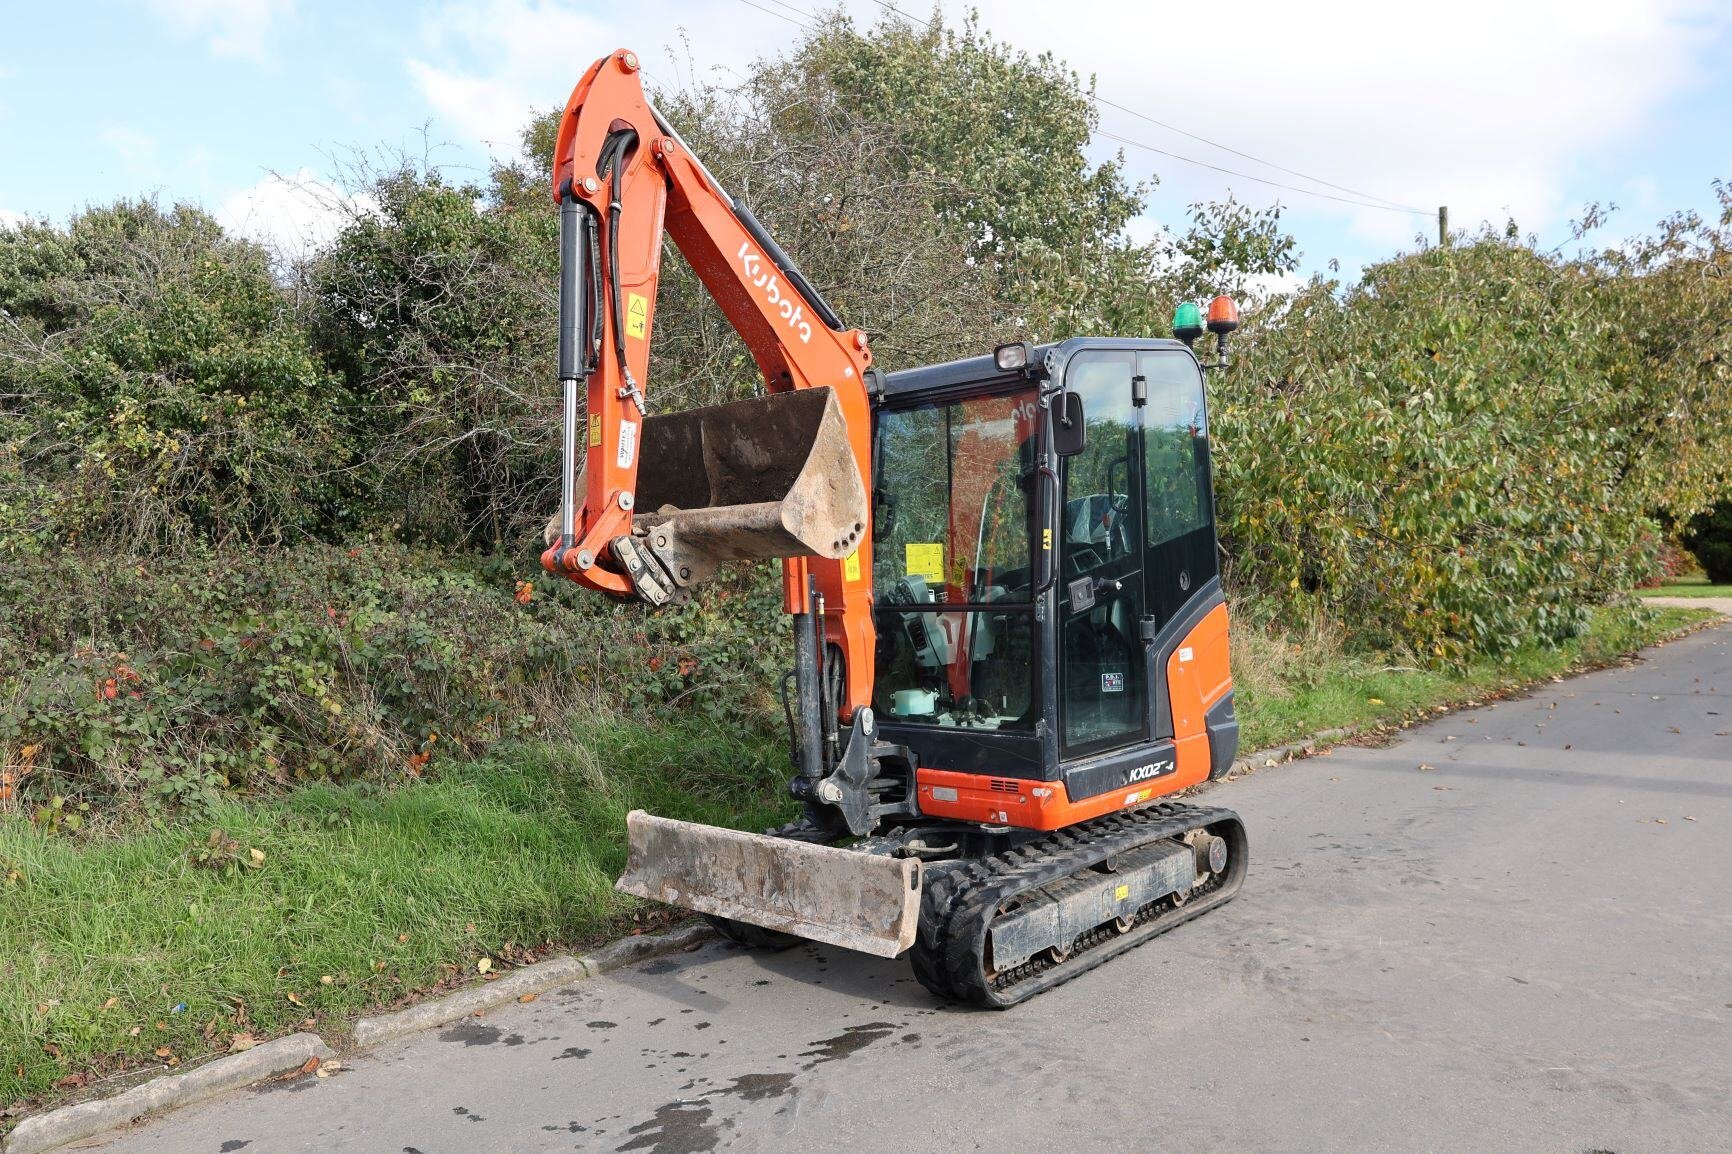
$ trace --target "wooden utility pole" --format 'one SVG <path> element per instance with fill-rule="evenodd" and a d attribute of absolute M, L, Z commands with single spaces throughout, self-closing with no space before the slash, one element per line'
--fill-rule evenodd
<path fill-rule="evenodd" d="M 1440 247 L 1446 247 L 1449 243 L 1448 212 L 1448 205 L 1438 207 L 1438 234 Z"/>

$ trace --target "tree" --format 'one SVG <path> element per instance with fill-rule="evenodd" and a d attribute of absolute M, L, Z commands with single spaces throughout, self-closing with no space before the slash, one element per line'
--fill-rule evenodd
<path fill-rule="evenodd" d="M 267 254 L 256 245 L 228 236 L 207 213 L 182 205 L 166 212 L 146 199 L 86 210 L 63 229 L 37 222 L 0 233 L 0 541 L 8 548 L 43 548 L 69 539 L 127 549 L 206 542 L 256 544 L 333 531 L 351 516 L 345 389 L 313 359 L 290 308 L 271 276 Z"/>

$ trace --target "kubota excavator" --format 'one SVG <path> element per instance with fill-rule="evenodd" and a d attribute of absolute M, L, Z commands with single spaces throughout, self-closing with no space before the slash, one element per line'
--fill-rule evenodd
<path fill-rule="evenodd" d="M 1237 748 L 1226 609 L 1218 578 L 1203 371 L 1191 348 L 1205 327 L 1194 304 L 1175 315 L 1176 340 L 1082 338 L 883 374 L 875 367 L 866 334 L 846 326 L 740 201 L 731 198 L 645 97 L 636 56 L 622 49 L 591 65 L 563 110 L 551 183 L 560 214 L 559 372 L 564 398 L 564 493 L 542 564 L 590 589 L 659 606 L 691 595 L 724 561 L 781 558 L 796 661 L 782 685 L 803 818 L 761 835 L 630 813 L 624 891 L 705 913 L 735 941 L 771 947 L 809 938 L 891 958 L 909 950 L 918 980 L 943 997 L 1000 1008 L 1021 1001 L 1232 898 L 1247 868 L 1246 834 L 1236 813 L 1155 800 L 1225 772 Z M 665 231 L 745 340 L 765 380 L 762 397 L 652 417 L 647 365 Z M 1220 296 L 1208 308 L 1222 363 L 1238 309 Z"/>

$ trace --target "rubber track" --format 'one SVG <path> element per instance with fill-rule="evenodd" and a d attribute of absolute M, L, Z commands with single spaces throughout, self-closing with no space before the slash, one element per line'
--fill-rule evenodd
<path fill-rule="evenodd" d="M 925 880 L 918 937 L 910 955 L 916 977 L 928 989 L 945 998 L 996 1008 L 1008 1007 L 1084 972 L 1232 898 L 1243 880 L 1247 857 L 1242 823 L 1232 810 L 1163 803 L 1130 813 L 1111 815 L 1062 830 L 1002 854 L 970 862 L 948 870 L 931 870 Z M 1115 854 L 1206 826 L 1228 837 L 1230 858 L 1227 873 L 1212 890 L 1150 915 L 1130 932 L 1076 954 L 1064 962 L 1049 965 L 1001 989 L 984 973 L 984 948 L 991 921 L 1004 902 L 1019 893 L 1040 888 L 1098 864 Z"/>

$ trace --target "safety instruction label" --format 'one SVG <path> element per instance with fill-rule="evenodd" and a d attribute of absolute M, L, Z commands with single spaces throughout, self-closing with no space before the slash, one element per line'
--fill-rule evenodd
<path fill-rule="evenodd" d="M 638 427 L 635 423 L 628 421 L 622 421 L 619 430 L 619 439 L 616 460 L 618 467 L 627 468 L 631 466 L 635 456 Z"/>
<path fill-rule="evenodd" d="M 647 326 L 648 302 L 644 296 L 634 293 L 628 293 L 625 327 L 626 336 L 642 340 L 646 334 Z"/>
<path fill-rule="evenodd" d="M 860 579 L 861 570 L 858 549 L 848 555 L 844 560 L 844 580 L 852 581 Z"/>
<path fill-rule="evenodd" d="M 944 575 L 944 549 L 942 543 L 907 543 L 905 547 L 905 572 L 907 576 L 923 578 L 930 582 L 942 582 Z"/>
<path fill-rule="evenodd" d="M 601 417 L 597 414 L 591 414 L 588 418 L 588 446 L 593 447 L 599 447 L 602 443 L 602 430 Z"/>

